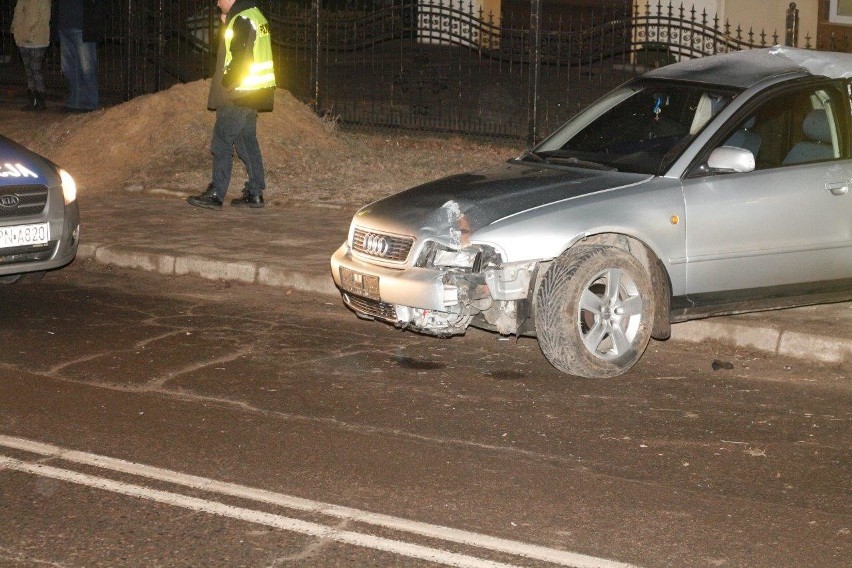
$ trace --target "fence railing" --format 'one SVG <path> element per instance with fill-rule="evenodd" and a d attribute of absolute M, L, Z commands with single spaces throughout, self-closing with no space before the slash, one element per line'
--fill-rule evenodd
<path fill-rule="evenodd" d="M 768 33 L 763 29 L 756 33 L 753 29 L 744 30 L 740 25 L 735 27 L 728 21 L 723 21 L 716 15 L 710 15 L 705 10 L 698 12 L 694 5 L 690 8 L 682 4 L 675 6 L 671 2 L 664 6 L 659 0 L 654 8 L 647 2 L 645 13 L 634 18 L 634 25 L 636 30 L 635 45 L 643 45 L 662 46 L 665 51 L 677 58 L 693 58 L 720 53 L 778 44 L 780 36 L 776 29 Z"/>
<path fill-rule="evenodd" d="M 531 0 L 529 13 L 486 13 L 471 0 L 330 0 L 285 2 L 274 0 L 260 3 L 272 26 L 279 85 L 323 113 L 332 115 L 345 123 L 516 138 L 539 139 L 602 93 L 649 67 L 715 53 L 773 45 L 782 41 L 777 31 L 747 30 L 686 4 L 668 1 L 601 0 L 597 12 L 573 14 L 567 8 L 558 16 L 541 17 L 541 0 Z M 174 84 L 211 77 L 219 19 L 212 2 L 199 0 L 114 0 L 110 5 L 107 36 L 99 48 L 101 96 L 109 104 L 165 89 Z M 12 4 L 5 1 L 0 9 L 0 85 L 12 87 L 24 85 L 23 70 L 9 32 Z M 55 45 L 48 53 L 45 69 L 49 88 L 58 95 L 65 89 L 59 66 L 59 50 Z"/>

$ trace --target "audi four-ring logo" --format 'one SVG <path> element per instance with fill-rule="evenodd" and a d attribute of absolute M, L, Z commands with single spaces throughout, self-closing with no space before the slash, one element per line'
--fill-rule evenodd
<path fill-rule="evenodd" d="M 364 236 L 364 242 L 363 246 L 366 253 L 374 256 L 385 257 L 388 253 L 390 249 L 390 244 L 385 236 L 369 233 Z"/>

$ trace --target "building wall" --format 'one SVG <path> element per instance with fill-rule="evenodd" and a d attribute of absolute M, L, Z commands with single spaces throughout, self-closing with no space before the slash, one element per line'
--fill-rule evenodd
<path fill-rule="evenodd" d="M 819 11 L 818 36 L 818 48 L 823 50 L 852 51 L 852 25 L 830 21 L 830 0 L 820 0 Z M 843 5 L 845 9 L 848 6 Z"/>
<path fill-rule="evenodd" d="M 778 32 L 779 42 L 783 44 L 785 39 L 786 19 L 787 10 L 791 2 L 787 0 L 723 0 L 725 4 L 725 15 L 732 25 L 741 25 L 745 31 L 750 27 L 756 32 L 762 29 L 769 35 Z M 818 0 L 799 0 L 795 2 L 799 14 L 798 47 L 807 47 L 808 37 L 810 38 L 810 47 L 815 48 L 816 44 L 818 17 Z"/>
<path fill-rule="evenodd" d="M 560 23 L 566 28 L 572 24 L 578 28 L 582 22 L 584 26 L 588 26 L 592 23 L 599 24 L 603 21 L 610 21 L 614 19 L 623 18 L 625 14 L 630 14 L 635 0 L 541 0 L 540 6 L 542 23 L 550 27 L 558 27 Z M 502 12 L 505 26 L 526 29 L 529 25 L 529 17 L 531 9 L 531 0 L 498 0 L 502 6 Z M 643 3 L 647 0 L 639 0 Z"/>
<path fill-rule="evenodd" d="M 682 0 L 686 15 L 690 14 L 693 6 L 699 19 L 705 10 L 709 20 L 713 20 L 714 16 L 718 16 L 721 28 L 727 20 L 733 30 L 740 26 L 744 35 L 751 29 L 755 34 L 755 41 L 759 42 L 761 30 L 766 33 L 766 43 L 772 43 L 773 34 L 778 33 L 778 41 L 783 44 L 785 40 L 786 21 L 787 11 L 791 2 L 787 0 Z M 816 47 L 819 0 L 798 0 L 796 4 L 799 11 L 799 22 L 798 47 L 806 47 L 808 35 L 810 39 L 810 47 Z M 676 10 L 680 8 L 681 0 L 663 0 L 662 4 L 665 8 L 670 1 Z M 643 13 L 647 5 L 645 1 L 639 0 L 639 12 Z M 656 11 L 657 2 L 651 2 L 652 13 Z"/>
<path fill-rule="evenodd" d="M 705 10 L 710 21 L 717 15 L 722 26 L 727 20 L 734 30 L 740 25 L 745 35 L 751 29 L 757 35 L 763 30 L 766 34 L 766 42 L 770 43 L 777 32 L 779 43 L 785 43 L 787 11 L 791 4 L 790 0 L 660 0 L 665 10 L 670 2 L 677 12 L 682 1 L 686 15 L 690 15 L 693 5 L 699 18 Z M 797 0 L 795 4 L 799 12 L 798 47 L 827 49 L 831 33 L 840 39 L 847 37 L 846 47 L 852 50 L 852 25 L 835 24 L 828 21 L 828 15 L 830 0 Z M 561 18 L 566 22 L 590 21 L 601 17 L 601 6 L 604 0 L 542 0 L 541 8 L 543 20 L 552 22 Z M 492 11 L 496 16 L 502 14 L 505 26 L 523 28 L 528 27 L 530 0 L 480 0 L 486 12 Z M 650 1 L 652 14 L 656 8 L 658 0 L 605 0 L 609 11 L 604 13 L 604 17 L 618 15 L 630 9 L 634 2 L 639 14 L 643 14 Z M 841 2 L 848 2 L 852 0 L 837 0 Z M 760 37 L 756 35 L 755 40 L 760 41 Z"/>
<path fill-rule="evenodd" d="M 686 9 L 691 12 L 691 7 L 694 6 L 696 15 L 699 17 L 706 11 L 708 19 L 713 19 L 714 15 L 718 15 L 720 21 L 724 22 L 725 16 L 725 0 L 683 0 L 683 3 Z M 677 4 L 679 2 L 673 2 L 673 4 Z"/>

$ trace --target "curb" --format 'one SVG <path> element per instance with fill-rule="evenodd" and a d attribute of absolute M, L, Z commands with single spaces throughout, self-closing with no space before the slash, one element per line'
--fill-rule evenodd
<path fill-rule="evenodd" d="M 94 243 L 81 243 L 78 248 L 77 258 L 91 259 L 102 264 L 157 273 L 169 276 L 193 275 L 210 280 L 223 280 L 277 287 L 283 287 L 335 296 L 339 293 L 331 278 L 304 274 L 297 271 L 260 267 L 255 262 L 231 262 L 207 258 L 195 255 L 175 256 Z"/>
<path fill-rule="evenodd" d="M 211 280 L 223 280 L 285 288 L 336 296 L 340 294 L 330 277 L 302 273 L 298 271 L 260 266 L 253 262 L 230 262 L 193 255 L 176 256 L 96 243 L 80 243 L 77 254 L 78 258 L 91 259 L 102 264 L 147 271 L 170 276 L 192 275 Z M 696 320 L 672 325 L 672 340 L 698 343 L 710 340 L 777 355 L 832 364 L 852 361 L 852 339 L 813 335 L 767 327 L 760 327 L 706 320 Z"/>
<path fill-rule="evenodd" d="M 772 354 L 827 363 L 842 363 L 852 360 L 852 339 L 812 335 L 766 327 L 753 327 L 744 325 L 697 320 L 672 325 L 672 339 L 696 343 L 711 340 L 717 341 Z"/>

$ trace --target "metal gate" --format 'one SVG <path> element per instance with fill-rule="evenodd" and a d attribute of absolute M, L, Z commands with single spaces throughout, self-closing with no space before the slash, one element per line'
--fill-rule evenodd
<path fill-rule="evenodd" d="M 601 94 L 645 69 L 680 59 L 780 43 L 780 34 L 749 31 L 683 4 L 625 0 L 600 0 L 594 10 L 554 12 L 544 0 L 530 0 L 529 8 L 519 12 L 487 12 L 472 0 L 299 0 L 259 2 L 273 29 L 278 84 L 317 110 L 345 123 L 398 128 L 538 140 Z M 106 103 L 117 103 L 173 85 L 211 77 L 219 19 L 210 0 L 117 0 L 109 3 L 106 37 L 99 47 L 101 95 Z M 9 31 L 13 6 L 4 2 L 0 12 L 0 86 L 20 89 L 24 84 L 23 70 Z M 57 45 L 49 49 L 45 67 L 49 88 L 59 97 L 64 89 Z"/>

